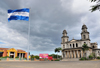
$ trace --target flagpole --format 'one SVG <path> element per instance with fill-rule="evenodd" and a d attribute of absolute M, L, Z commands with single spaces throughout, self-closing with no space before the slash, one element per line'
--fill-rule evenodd
<path fill-rule="evenodd" d="M 28 31 L 28 45 L 27 56 L 27 60 L 29 60 L 29 46 L 30 44 L 29 43 L 30 39 L 29 41 L 30 35 L 30 18 L 29 20 Z M 29 14 L 29 19 L 30 17 L 30 12 Z"/>

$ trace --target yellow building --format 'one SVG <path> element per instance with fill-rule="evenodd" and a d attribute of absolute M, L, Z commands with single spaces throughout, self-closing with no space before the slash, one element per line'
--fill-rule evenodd
<path fill-rule="evenodd" d="M 0 57 L 3 57 L 8 56 L 12 58 L 18 57 L 27 58 L 27 52 L 23 51 L 25 50 L 17 49 L 17 50 L 13 48 L 0 48 Z"/>

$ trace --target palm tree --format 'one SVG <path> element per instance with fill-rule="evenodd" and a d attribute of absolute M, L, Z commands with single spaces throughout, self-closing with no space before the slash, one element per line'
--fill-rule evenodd
<path fill-rule="evenodd" d="M 85 52 L 85 51 L 89 50 L 89 46 L 88 48 L 87 44 L 83 44 L 82 49 L 84 54 L 83 57 L 86 57 Z"/>
<path fill-rule="evenodd" d="M 98 10 L 100 10 L 100 0 L 89 0 L 92 2 L 96 2 L 97 4 L 92 6 L 91 10 L 90 8 L 91 12 Z"/>
<path fill-rule="evenodd" d="M 58 52 L 58 53 L 62 50 L 61 47 L 59 47 L 55 49 L 55 53 Z M 57 58 L 58 60 L 58 56 L 57 54 Z"/>

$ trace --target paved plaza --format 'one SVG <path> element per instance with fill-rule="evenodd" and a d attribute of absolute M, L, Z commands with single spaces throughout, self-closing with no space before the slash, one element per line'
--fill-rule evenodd
<path fill-rule="evenodd" d="M 0 68 L 100 68 L 100 61 L 0 61 Z"/>

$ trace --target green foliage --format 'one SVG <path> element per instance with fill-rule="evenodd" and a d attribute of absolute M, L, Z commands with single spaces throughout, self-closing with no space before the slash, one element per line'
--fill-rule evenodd
<path fill-rule="evenodd" d="M 95 53 L 91 53 L 91 55 L 94 57 L 92 58 L 96 58 L 96 57 Z"/>
<path fill-rule="evenodd" d="M 14 58 L 20 58 L 18 56 Z"/>
<path fill-rule="evenodd" d="M 85 60 L 83 57 L 78 60 Z"/>
<path fill-rule="evenodd" d="M 39 56 L 37 55 L 34 57 L 37 59 L 39 59 Z"/>
<path fill-rule="evenodd" d="M 91 0 L 91 2 L 94 2 L 98 0 L 96 0 Z"/>
<path fill-rule="evenodd" d="M 61 47 L 59 47 L 55 49 L 55 52 L 60 52 L 62 50 Z"/>
<path fill-rule="evenodd" d="M 62 57 L 60 55 L 52 54 L 48 56 L 52 56 L 53 58 L 57 58 L 57 55 L 59 59 L 60 58 Z"/>
<path fill-rule="evenodd" d="M 10 56 L 6 56 L 4 57 L 0 57 L 1 58 L 8 58 Z"/>
<path fill-rule="evenodd" d="M 100 59 L 100 57 L 97 57 L 97 59 Z"/>
<path fill-rule="evenodd" d="M 89 59 L 93 59 L 93 55 L 89 55 Z"/>
<path fill-rule="evenodd" d="M 98 10 L 100 10 L 100 0 L 89 0 L 92 2 L 96 2 L 98 4 L 91 6 L 93 7 L 89 10 L 92 12 Z"/>
<path fill-rule="evenodd" d="M 33 55 L 31 55 L 31 58 L 35 58 L 35 56 Z"/>
<path fill-rule="evenodd" d="M 89 60 L 85 57 L 83 57 L 78 60 Z"/>
<path fill-rule="evenodd" d="M 89 50 L 89 46 L 88 48 L 87 44 L 83 44 L 82 49 L 84 51 Z"/>
<path fill-rule="evenodd" d="M 54 61 L 61 61 L 58 59 L 56 60 Z"/>

